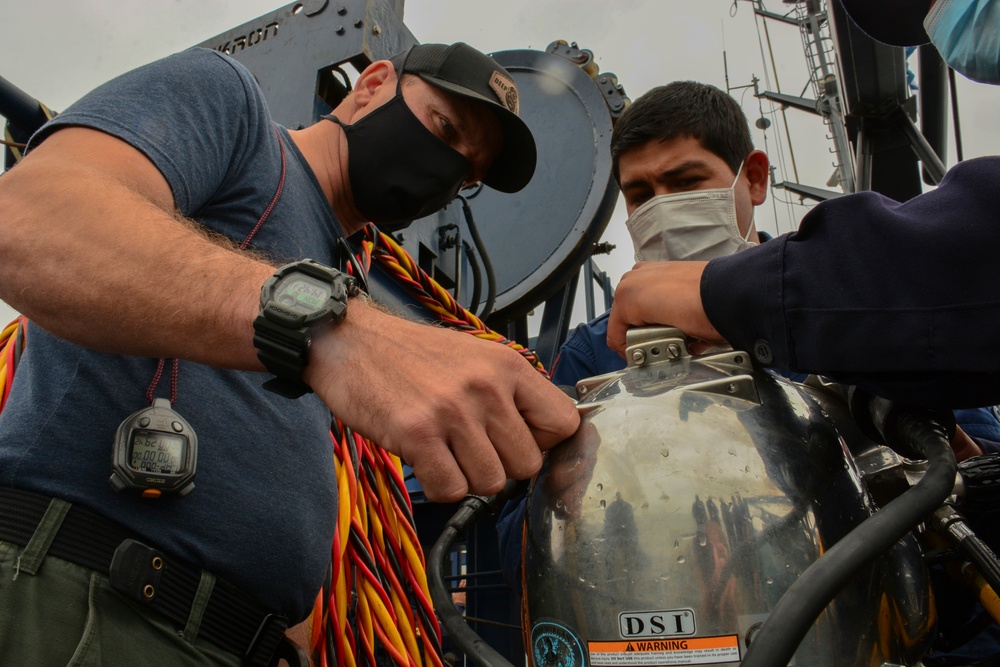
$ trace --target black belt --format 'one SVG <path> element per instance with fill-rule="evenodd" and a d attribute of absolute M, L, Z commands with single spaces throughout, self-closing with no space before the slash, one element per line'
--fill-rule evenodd
<path fill-rule="evenodd" d="M 149 547 L 136 540 L 125 528 L 81 506 L 72 505 L 46 553 L 107 575 L 115 589 L 161 613 L 182 627 L 186 624 L 201 578 L 201 570 Z M 268 667 L 287 626 L 287 619 L 269 612 L 256 601 L 221 579 L 217 579 L 200 624 L 198 636 L 229 652 L 243 656 L 243 664 L 248 667 Z M 22 490 L 0 487 L 0 540 L 23 546 L 27 545 L 50 503 L 50 497 Z"/>

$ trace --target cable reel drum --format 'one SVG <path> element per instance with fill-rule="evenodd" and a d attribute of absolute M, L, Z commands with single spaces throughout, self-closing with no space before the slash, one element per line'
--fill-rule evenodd
<path fill-rule="evenodd" d="M 645 665 L 739 664 L 768 614 L 790 585 L 822 554 L 877 510 L 849 450 L 875 446 L 803 386 L 752 366 L 748 354 L 734 350 L 692 358 L 687 352 L 682 332 L 668 327 L 630 330 L 626 370 L 581 381 L 577 386 L 583 420 L 577 435 L 551 450 L 528 495 L 524 559 L 525 630 L 530 661 L 537 667 Z M 802 666 L 917 664 L 932 638 L 933 614 L 930 587 L 918 543 L 911 533 L 841 590 L 800 643 L 792 664 Z"/>

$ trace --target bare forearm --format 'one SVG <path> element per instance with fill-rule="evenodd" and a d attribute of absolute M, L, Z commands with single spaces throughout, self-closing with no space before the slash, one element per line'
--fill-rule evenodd
<path fill-rule="evenodd" d="M 72 165 L 28 161 L 5 174 L 0 185 L 0 297 L 39 325 L 75 343 L 109 352 L 156 357 L 178 357 L 221 366 L 260 369 L 252 344 L 252 319 L 257 310 L 258 289 L 273 269 L 267 264 L 210 240 L 190 223 L 168 214 L 164 208 L 115 179 Z"/>

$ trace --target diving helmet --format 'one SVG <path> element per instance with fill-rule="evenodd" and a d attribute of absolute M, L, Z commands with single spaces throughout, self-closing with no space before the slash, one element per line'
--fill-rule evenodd
<path fill-rule="evenodd" d="M 729 350 L 692 358 L 679 329 L 656 327 L 629 331 L 626 370 L 581 381 L 576 387 L 583 421 L 576 435 L 551 450 L 528 494 L 524 539 L 524 623 L 530 661 L 537 667 L 739 664 L 774 605 L 802 572 L 877 509 L 851 451 L 869 453 L 878 447 L 848 422 L 851 416 L 826 395 L 752 365 L 748 353 Z M 933 616 L 930 586 L 916 539 L 911 534 L 842 588 L 802 641 L 791 664 L 801 666 L 890 665 L 916 664 L 932 638 Z"/>

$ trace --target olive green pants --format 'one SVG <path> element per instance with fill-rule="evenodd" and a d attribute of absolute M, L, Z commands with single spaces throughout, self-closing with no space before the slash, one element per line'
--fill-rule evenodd
<path fill-rule="evenodd" d="M 44 667 L 239 667 L 241 659 L 197 637 L 197 625 L 208 599 L 208 594 L 196 597 L 188 627 L 179 629 L 167 618 L 123 596 L 112 588 L 106 575 L 45 554 L 58 523 L 43 519 L 27 547 L 0 542 L 0 665 Z"/>

